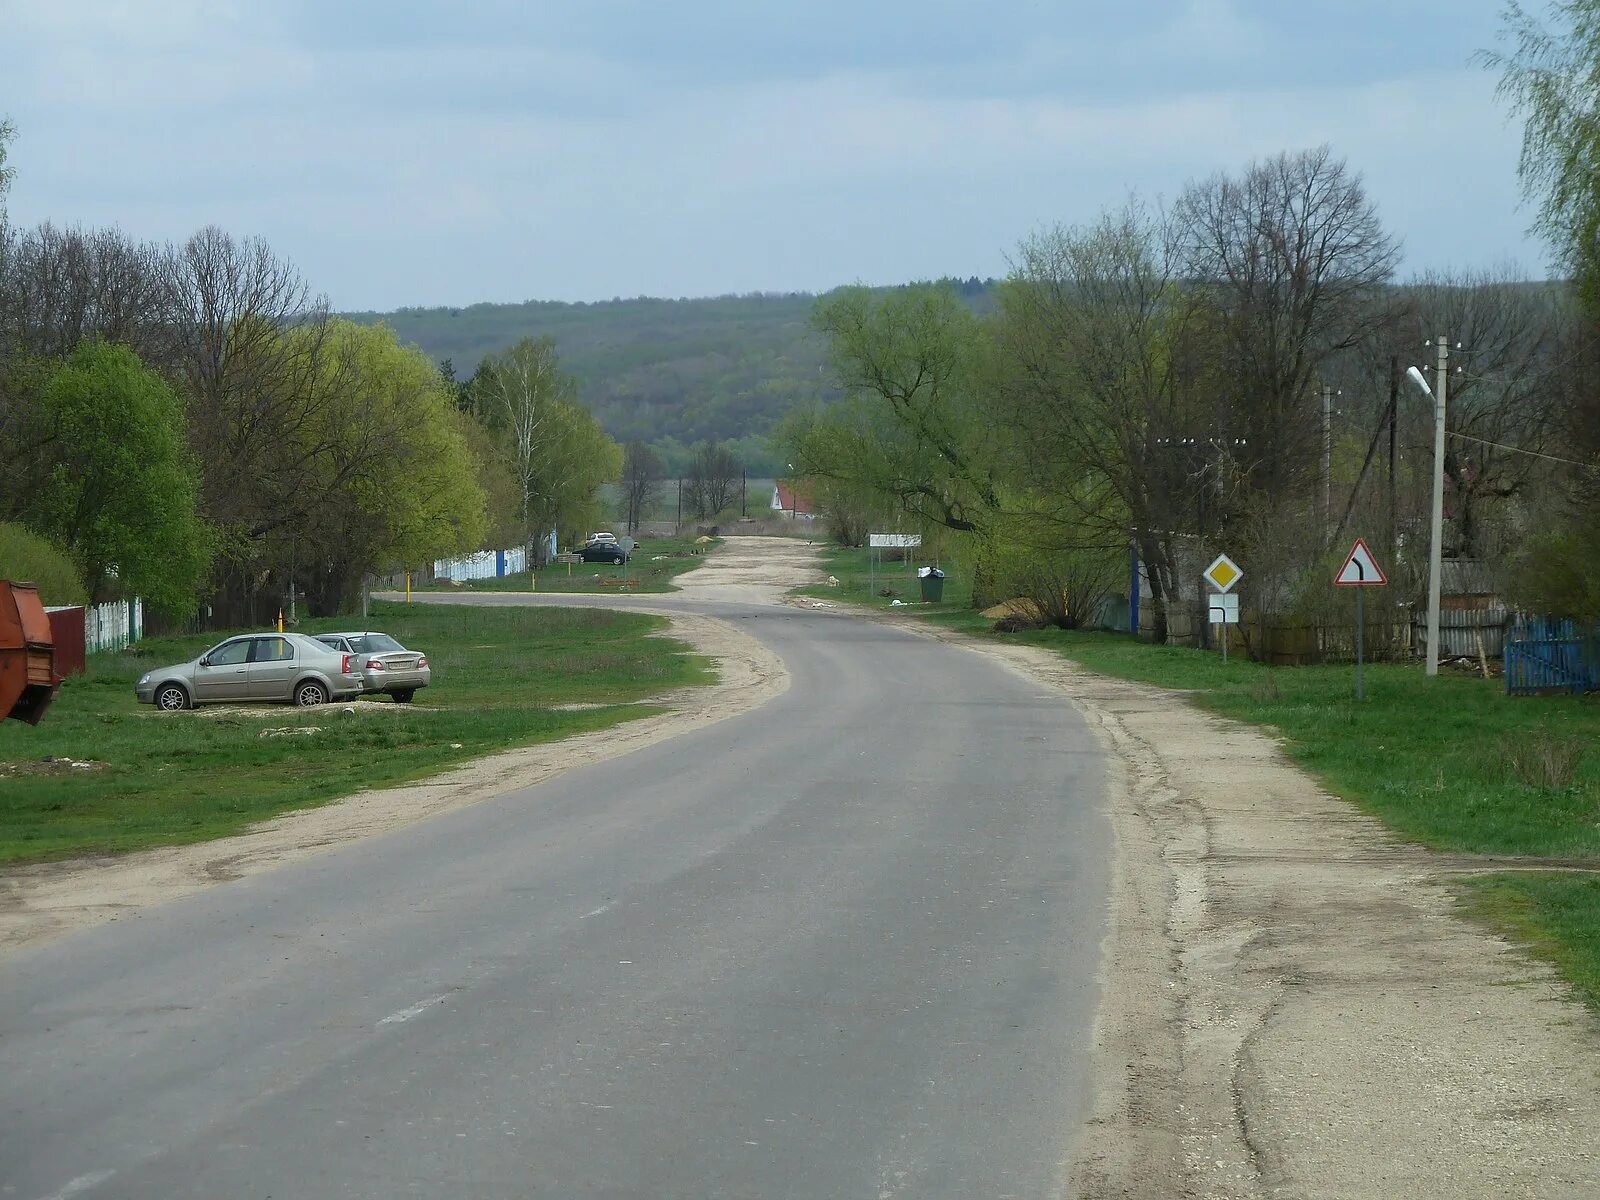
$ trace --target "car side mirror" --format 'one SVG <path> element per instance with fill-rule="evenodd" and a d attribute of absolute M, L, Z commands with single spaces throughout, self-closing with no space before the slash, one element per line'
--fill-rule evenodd
<path fill-rule="evenodd" d="M 212 665 L 209 654 L 201 657 L 198 661 L 198 665 L 204 667 L 208 667 Z"/>

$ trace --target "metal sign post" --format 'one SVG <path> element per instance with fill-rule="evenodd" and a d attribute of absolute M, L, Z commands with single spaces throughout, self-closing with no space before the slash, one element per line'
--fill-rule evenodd
<path fill-rule="evenodd" d="M 1364 592 L 1367 587 L 1387 585 L 1387 577 L 1362 538 L 1358 538 L 1333 582 L 1337 586 L 1356 587 L 1356 670 L 1355 693 L 1358 702 L 1364 701 Z"/>
<path fill-rule="evenodd" d="M 1229 593 L 1243 576 L 1243 570 L 1225 554 L 1220 554 L 1203 573 L 1203 578 L 1215 588 L 1217 592 L 1209 598 L 1208 624 L 1221 624 L 1222 657 L 1225 664 L 1228 658 L 1229 626 L 1239 622 L 1239 597 Z"/>
<path fill-rule="evenodd" d="M 1225 593 L 1216 593 L 1211 596 L 1209 602 L 1209 623 L 1221 625 L 1222 659 L 1225 664 L 1228 658 L 1229 626 L 1239 623 L 1239 596 Z"/>
<path fill-rule="evenodd" d="M 871 594 L 876 595 L 875 580 L 875 567 L 877 555 L 880 548 L 896 548 L 907 550 L 920 547 L 922 542 L 921 535 L 896 533 L 888 534 L 868 534 L 869 551 L 869 590 Z M 913 556 L 907 554 L 906 559 L 914 573 L 915 565 Z"/>

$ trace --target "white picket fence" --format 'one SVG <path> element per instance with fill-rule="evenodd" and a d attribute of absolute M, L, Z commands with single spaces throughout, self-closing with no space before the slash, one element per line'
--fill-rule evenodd
<path fill-rule="evenodd" d="M 86 654 L 123 650 L 142 637 L 143 627 L 142 600 L 136 598 L 130 601 L 109 602 L 86 608 L 84 618 Z"/>
<path fill-rule="evenodd" d="M 518 546 L 500 550 L 484 550 L 464 557 L 434 561 L 433 568 L 435 578 L 454 581 L 464 581 L 494 578 L 520 573 L 526 570 L 526 548 Z"/>

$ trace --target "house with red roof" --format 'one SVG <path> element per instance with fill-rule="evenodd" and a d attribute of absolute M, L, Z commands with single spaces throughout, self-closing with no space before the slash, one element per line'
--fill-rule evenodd
<path fill-rule="evenodd" d="M 805 481 L 797 482 L 780 480 L 775 483 L 771 504 L 772 511 L 787 513 L 797 519 L 814 519 L 817 515 L 811 488 Z"/>

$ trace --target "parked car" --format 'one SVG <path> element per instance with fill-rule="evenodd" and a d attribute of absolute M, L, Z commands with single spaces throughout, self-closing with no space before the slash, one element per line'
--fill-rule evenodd
<path fill-rule="evenodd" d="M 618 540 L 614 534 L 610 532 L 598 532 L 593 534 L 587 539 L 589 543 L 600 542 L 607 542 L 616 543 Z"/>
<path fill-rule="evenodd" d="M 338 652 L 311 637 L 292 633 L 235 635 L 188 662 L 158 669 L 142 675 L 135 686 L 137 700 L 170 712 L 206 703 L 270 701 L 310 706 L 355 696 L 365 689 L 363 678 L 354 655 Z"/>
<path fill-rule="evenodd" d="M 397 703 L 410 703 L 417 689 L 430 685 L 431 673 L 427 658 L 419 652 L 409 650 L 388 634 L 370 631 L 321 634 L 316 638 L 328 647 L 353 656 L 362 674 L 366 691 L 390 694 Z"/>
<path fill-rule="evenodd" d="M 613 539 L 608 541 L 602 540 L 592 540 L 584 545 L 579 552 L 583 562 L 607 562 L 620 565 L 628 561 L 629 553 L 622 545 Z"/>

